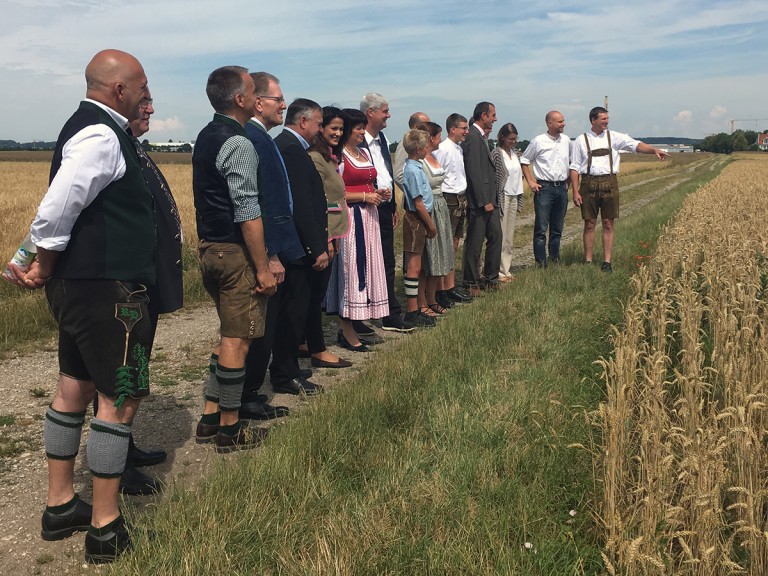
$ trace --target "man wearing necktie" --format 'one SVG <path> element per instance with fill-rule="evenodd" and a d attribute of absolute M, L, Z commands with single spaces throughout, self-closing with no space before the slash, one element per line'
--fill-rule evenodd
<path fill-rule="evenodd" d="M 264 336 L 251 341 L 246 364 L 246 376 L 240 413 L 241 418 L 265 420 L 285 416 L 289 412 L 286 407 L 268 405 L 266 396 L 258 393 L 264 382 L 272 351 L 282 301 L 286 293 L 284 264 L 304 257 L 305 253 L 294 222 L 292 194 L 286 168 L 277 146 L 267 131 L 282 124 L 286 103 L 277 77 L 266 72 L 251 73 L 256 89 L 256 104 L 253 116 L 246 125 L 246 135 L 250 139 L 259 158 L 258 174 L 259 198 L 263 216 L 265 240 L 269 257 L 270 267 L 278 282 L 277 292 L 268 300 Z M 303 391 L 308 394 L 319 392 L 319 387 L 308 381 L 302 380 L 290 389 L 282 388 L 274 392 L 298 394 Z"/>
<path fill-rule="evenodd" d="M 492 160 L 487 136 L 496 120 L 495 106 L 489 102 L 479 102 L 474 109 L 473 120 L 465 139 L 461 144 L 463 152 L 466 177 L 467 181 L 468 223 L 462 263 L 464 286 L 472 296 L 479 296 L 481 287 L 491 290 L 497 288 L 501 255 L 502 233 L 495 187 L 495 168 Z M 484 240 L 486 244 L 485 261 L 482 274 L 479 268 L 479 262 Z"/>

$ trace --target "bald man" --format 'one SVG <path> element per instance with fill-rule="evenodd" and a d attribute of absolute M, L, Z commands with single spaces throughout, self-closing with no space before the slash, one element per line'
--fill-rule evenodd
<path fill-rule="evenodd" d="M 534 195 L 534 204 L 535 216 L 533 240 L 533 248 L 536 264 L 541 267 L 547 267 L 548 262 L 560 263 L 560 244 L 568 203 L 568 189 L 570 182 L 569 170 L 571 147 L 570 138 L 564 134 L 565 122 L 564 116 L 559 111 L 551 110 L 545 116 L 547 131 L 533 138 L 520 159 L 523 174 Z M 547 244 L 547 232 L 549 228 L 549 236 Z"/>
<path fill-rule="evenodd" d="M 48 304 L 59 327 L 59 378 L 55 396 L 45 415 L 44 438 L 49 471 L 47 505 L 42 518 L 42 537 L 46 540 L 60 540 L 78 531 L 86 531 L 85 556 L 90 563 L 108 563 L 132 546 L 118 503 L 119 480 L 126 462 L 132 423 L 141 399 L 149 394 L 148 363 L 153 331 L 146 292 L 156 281 L 154 256 L 156 248 L 152 193 L 143 176 L 136 140 L 130 133 L 129 124 L 139 119 L 152 99 L 142 64 L 133 56 L 115 49 L 98 52 L 86 67 L 87 96 L 60 132 L 52 162 L 49 186 L 29 231 L 37 249 L 37 258 L 26 273 L 15 270 L 16 283 L 30 289 L 45 287 Z M 100 406 L 90 425 L 86 453 L 93 480 L 93 506 L 74 493 L 73 476 L 86 409 L 97 394 Z"/>
<path fill-rule="evenodd" d="M 402 190 L 403 188 L 403 172 L 405 163 L 408 156 L 403 145 L 402 138 L 396 148 L 393 167 L 395 180 Z M 408 124 L 409 129 L 413 129 L 419 124 L 424 124 L 431 121 L 427 113 L 419 112 L 414 112 L 409 118 Z"/>

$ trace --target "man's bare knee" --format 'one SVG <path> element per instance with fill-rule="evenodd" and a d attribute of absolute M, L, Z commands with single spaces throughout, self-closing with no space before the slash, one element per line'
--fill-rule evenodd
<path fill-rule="evenodd" d="M 53 408 L 62 412 L 80 412 L 85 410 L 92 401 L 95 393 L 95 386 L 92 381 L 84 380 L 79 380 L 63 374 L 60 374 L 54 398 L 52 402 Z"/>
<path fill-rule="evenodd" d="M 138 409 L 141 400 L 133 398 L 126 398 L 119 408 L 114 405 L 115 400 L 99 393 L 98 413 L 95 415 L 98 419 L 113 423 L 128 423 L 132 422 Z"/>

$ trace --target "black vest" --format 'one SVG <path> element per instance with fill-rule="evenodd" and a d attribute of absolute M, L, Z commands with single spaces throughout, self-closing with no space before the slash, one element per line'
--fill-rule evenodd
<path fill-rule="evenodd" d="M 192 158 L 193 168 L 193 190 L 198 238 L 205 241 L 244 244 L 240 225 L 234 222 L 234 207 L 231 201 L 227 179 L 216 169 L 216 160 L 222 146 L 231 137 L 237 135 L 245 136 L 245 129 L 235 120 L 217 113 L 213 119 L 199 134 L 196 141 Z"/>
<path fill-rule="evenodd" d="M 103 109 L 89 102 L 81 102 L 80 107 L 67 122 L 59 135 L 51 166 L 50 181 L 54 179 L 61 165 L 64 145 L 76 134 L 85 127 L 97 124 L 104 124 L 114 131 L 118 138 L 126 165 L 126 171 L 122 178 L 111 183 L 100 192 L 89 206 L 80 213 L 72 230 L 70 242 L 57 260 L 54 271 L 55 276 L 62 278 L 99 279 L 109 279 L 148 284 L 155 284 L 155 237 L 152 195 L 144 178 L 139 157 L 132 139 Z"/>

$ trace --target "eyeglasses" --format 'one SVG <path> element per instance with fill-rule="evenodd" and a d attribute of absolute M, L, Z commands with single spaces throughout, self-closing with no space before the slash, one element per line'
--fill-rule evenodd
<path fill-rule="evenodd" d="M 149 108 L 153 103 L 153 99 L 149 98 L 150 99 L 142 99 L 140 102 L 139 107 L 141 110 L 145 110 Z"/>
<path fill-rule="evenodd" d="M 258 97 L 260 98 L 272 100 L 280 104 L 285 102 L 285 98 L 282 96 L 259 95 Z"/>

